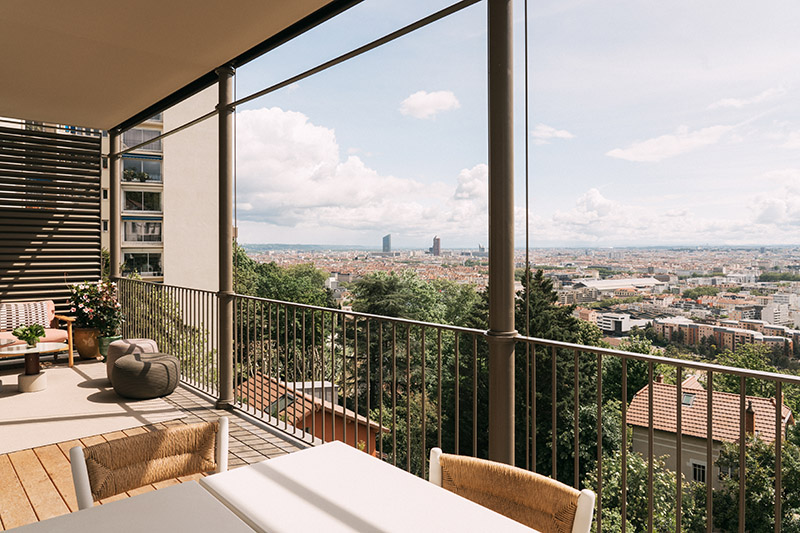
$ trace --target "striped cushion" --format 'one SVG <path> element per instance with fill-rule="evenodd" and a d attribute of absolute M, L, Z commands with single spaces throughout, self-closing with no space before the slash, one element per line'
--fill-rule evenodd
<path fill-rule="evenodd" d="M 19 326 L 24 325 L 39 324 L 46 328 L 50 327 L 53 318 L 54 310 L 54 306 L 52 301 L 42 301 L 38 302 L 12 303 L 0 304 L 0 330 L 12 330 Z"/>

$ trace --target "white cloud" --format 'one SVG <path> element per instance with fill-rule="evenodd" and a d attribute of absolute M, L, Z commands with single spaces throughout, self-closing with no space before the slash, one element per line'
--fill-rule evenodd
<path fill-rule="evenodd" d="M 719 125 L 693 131 L 689 131 L 687 127 L 683 126 L 677 130 L 675 134 L 668 134 L 643 141 L 635 142 L 626 148 L 616 148 L 606 153 L 607 156 L 638 162 L 656 162 L 688 152 L 704 146 L 715 144 L 727 133 L 732 130 L 735 126 Z"/>
<path fill-rule="evenodd" d="M 415 118 L 424 119 L 430 118 L 441 112 L 460 108 L 460 103 L 452 91 L 437 91 L 429 93 L 425 91 L 419 91 L 412 94 L 401 102 L 400 112 L 405 115 L 409 115 Z"/>
<path fill-rule="evenodd" d="M 275 108 L 241 111 L 237 116 L 237 196 L 238 215 L 243 223 L 245 242 L 306 242 L 353 243 L 372 238 L 370 234 L 390 231 L 406 239 L 426 239 L 436 233 L 451 241 L 457 238 L 486 242 L 487 208 L 486 196 L 488 171 L 485 164 L 462 170 L 458 176 L 445 176 L 433 183 L 422 183 L 413 179 L 382 175 L 369 167 L 356 155 L 341 156 L 334 130 L 313 124 L 301 113 Z"/>
<path fill-rule="evenodd" d="M 750 105 L 760 103 L 766 100 L 785 94 L 786 90 L 782 87 L 770 88 L 757 95 L 747 98 L 727 98 L 719 100 L 709 105 L 707 109 L 730 108 L 736 108 L 738 109 Z"/>
<path fill-rule="evenodd" d="M 794 132 L 790 132 L 787 136 L 785 142 L 780 146 L 782 147 L 792 149 L 800 149 L 800 131 L 796 131 Z"/>
<path fill-rule="evenodd" d="M 549 139 L 570 139 L 574 138 L 574 135 L 568 131 L 564 130 L 559 130 L 553 127 L 540 123 L 531 131 L 531 135 L 534 139 L 534 144 L 547 144 Z"/>

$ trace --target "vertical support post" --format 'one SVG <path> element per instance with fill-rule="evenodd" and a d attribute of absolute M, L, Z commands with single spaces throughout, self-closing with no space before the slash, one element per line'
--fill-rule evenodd
<path fill-rule="evenodd" d="M 515 458 L 515 419 L 514 406 L 515 386 L 514 371 L 515 303 L 514 280 L 513 98 L 512 0 L 488 0 L 488 67 L 489 181 L 489 281 L 490 298 L 488 342 L 489 348 L 489 459 L 513 465 Z"/>
<path fill-rule="evenodd" d="M 233 223 L 234 125 L 234 109 L 229 105 L 234 101 L 233 86 L 234 69 L 229 66 L 219 68 L 216 72 L 219 78 L 218 121 L 219 201 L 219 310 L 219 395 L 216 404 L 219 409 L 229 408 L 233 402 L 233 354 L 234 350 L 233 265 Z"/>
<path fill-rule="evenodd" d="M 121 260 L 121 233 L 120 229 L 121 215 L 121 158 L 118 154 L 121 148 L 121 135 L 118 130 L 111 130 L 109 134 L 110 149 L 109 160 L 109 177 L 110 183 L 109 208 L 109 233 L 110 277 L 113 281 L 120 277 Z"/>

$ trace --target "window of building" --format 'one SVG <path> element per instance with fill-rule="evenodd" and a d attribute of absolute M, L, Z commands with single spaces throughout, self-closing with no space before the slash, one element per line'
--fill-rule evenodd
<path fill-rule="evenodd" d="M 162 224 L 161 220 L 127 220 L 123 219 L 124 235 L 125 242 L 161 242 L 161 238 Z"/>
<path fill-rule="evenodd" d="M 737 471 L 733 466 L 719 466 L 719 479 L 721 480 L 725 478 L 732 478 Z"/>
<path fill-rule="evenodd" d="M 132 252 L 134 253 L 123 253 L 123 260 L 122 271 L 124 275 L 137 273 L 143 276 L 163 276 L 162 261 L 162 253 L 157 253 Z"/>
<path fill-rule="evenodd" d="M 695 398 L 695 394 L 693 393 L 683 393 L 682 398 L 682 404 L 686 406 L 690 406 L 692 405 Z"/>
<path fill-rule="evenodd" d="M 149 119 L 150 121 L 157 122 L 162 122 L 162 115 L 160 112 Z"/>
<path fill-rule="evenodd" d="M 161 192 L 131 191 L 124 191 L 124 210 L 129 211 L 138 211 L 161 212 Z"/>
<path fill-rule="evenodd" d="M 270 404 L 267 410 L 271 417 L 277 418 L 279 414 L 285 410 L 289 406 L 294 402 L 295 398 L 292 394 L 288 394 L 283 395 L 275 401 Z"/>
<path fill-rule="evenodd" d="M 692 462 L 692 477 L 695 482 L 705 483 L 706 477 L 706 464 Z"/>
<path fill-rule="evenodd" d="M 122 140 L 123 148 L 129 148 L 135 146 L 153 139 L 161 134 L 161 132 L 157 130 L 144 129 L 134 128 L 123 133 Z M 160 139 L 140 147 L 136 150 L 161 152 L 162 150 L 161 140 Z"/>
<path fill-rule="evenodd" d="M 162 182 L 162 159 L 127 157 L 123 157 L 123 168 L 122 181 L 127 182 Z"/>
<path fill-rule="evenodd" d="M 102 198 L 105 200 L 109 199 L 108 198 L 108 189 L 106 188 L 105 187 L 102 191 Z"/>
<path fill-rule="evenodd" d="M 102 230 L 103 232 L 107 232 L 108 230 L 108 220 L 103 220 L 102 223 Z"/>

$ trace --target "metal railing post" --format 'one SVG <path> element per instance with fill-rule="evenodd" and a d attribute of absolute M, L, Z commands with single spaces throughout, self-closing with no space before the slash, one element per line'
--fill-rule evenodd
<path fill-rule="evenodd" d="M 111 130 L 109 134 L 110 147 L 109 162 L 109 208 L 109 235 L 110 277 L 113 281 L 120 277 L 121 273 L 121 233 L 120 229 L 121 217 L 121 159 L 118 154 L 121 148 L 121 134 L 116 130 Z"/>
<path fill-rule="evenodd" d="M 488 342 L 489 348 L 489 459 L 514 465 L 515 458 L 515 423 L 514 402 L 515 390 L 514 367 L 515 329 L 514 254 L 513 149 L 513 93 L 512 0 L 488 0 L 488 9 L 489 191 L 489 282 L 490 298 Z"/>
<path fill-rule="evenodd" d="M 233 85 L 234 69 L 228 65 L 216 71 L 219 77 L 218 132 L 219 188 L 219 345 L 219 396 L 217 400 L 217 408 L 229 408 L 233 403 L 233 334 L 234 311 L 233 306 L 233 229 L 234 119 L 234 109 L 229 105 L 234 101 Z"/>

